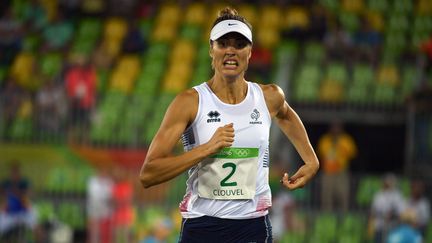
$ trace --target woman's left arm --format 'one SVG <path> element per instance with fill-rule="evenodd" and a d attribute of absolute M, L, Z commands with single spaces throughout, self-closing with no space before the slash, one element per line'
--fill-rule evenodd
<path fill-rule="evenodd" d="M 298 171 L 291 176 L 287 175 L 289 174 L 285 172 L 281 181 L 285 187 L 292 190 L 303 187 L 317 172 L 319 168 L 319 162 L 314 150 L 310 142 L 305 128 L 301 120 L 297 114 L 288 104 L 285 100 L 284 94 L 280 87 L 273 84 L 271 85 L 264 85 L 262 86 L 267 105 L 269 109 L 271 116 L 275 118 L 276 123 L 291 142 L 302 159 L 304 163 L 298 170 Z"/>

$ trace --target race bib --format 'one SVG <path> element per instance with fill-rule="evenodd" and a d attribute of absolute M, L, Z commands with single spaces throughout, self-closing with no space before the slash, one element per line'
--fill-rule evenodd
<path fill-rule="evenodd" d="M 200 163 L 200 167 L 198 171 L 198 193 L 200 197 L 211 199 L 227 200 L 244 199 L 251 199 L 255 196 L 256 186 L 256 180 L 258 164 L 258 148 L 226 148 L 204 160 Z"/>

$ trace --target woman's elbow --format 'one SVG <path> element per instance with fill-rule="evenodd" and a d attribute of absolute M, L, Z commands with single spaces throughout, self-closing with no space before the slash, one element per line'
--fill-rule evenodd
<path fill-rule="evenodd" d="M 148 188 L 154 185 L 152 182 L 152 180 L 147 173 L 146 173 L 142 171 L 140 174 L 140 181 L 142 185 L 144 188 Z"/>
<path fill-rule="evenodd" d="M 146 167 L 146 163 L 144 163 L 144 165 L 141 169 L 139 178 L 141 183 L 144 188 L 148 188 L 154 185 L 154 180 L 151 175 L 151 174 Z"/>

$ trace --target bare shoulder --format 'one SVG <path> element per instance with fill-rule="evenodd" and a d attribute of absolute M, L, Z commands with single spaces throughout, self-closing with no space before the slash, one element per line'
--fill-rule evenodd
<path fill-rule="evenodd" d="M 186 90 L 178 94 L 172 102 L 169 108 L 168 109 L 168 113 L 172 114 L 175 116 L 174 117 L 187 119 L 189 122 L 195 119 L 198 109 L 199 96 L 197 91 L 195 89 L 191 88 L 191 89 Z"/>
<path fill-rule="evenodd" d="M 270 113 L 271 113 L 272 117 L 277 113 L 279 112 L 285 101 L 285 96 L 283 91 L 278 85 L 274 84 L 268 84 L 266 85 L 260 84 L 260 86 L 263 91 L 264 97 L 266 101 L 266 103 Z"/>

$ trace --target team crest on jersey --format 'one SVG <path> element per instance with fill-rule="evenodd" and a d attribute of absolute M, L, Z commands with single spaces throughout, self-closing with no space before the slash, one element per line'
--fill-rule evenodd
<path fill-rule="evenodd" d="M 221 114 L 217 111 L 211 111 L 206 115 L 210 118 L 207 119 L 207 123 L 220 122 L 221 122 L 221 119 L 219 118 Z"/>
<path fill-rule="evenodd" d="M 248 122 L 251 124 L 262 124 L 262 121 L 258 121 L 258 120 L 260 117 L 260 112 L 256 109 L 254 109 L 250 116 L 252 120 L 253 121 Z"/>

